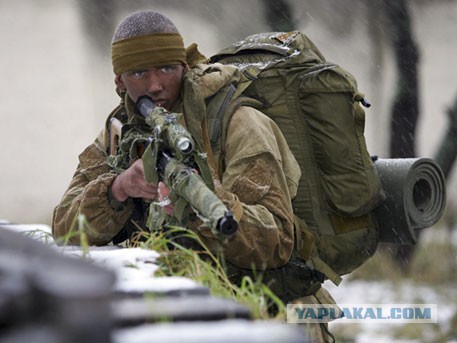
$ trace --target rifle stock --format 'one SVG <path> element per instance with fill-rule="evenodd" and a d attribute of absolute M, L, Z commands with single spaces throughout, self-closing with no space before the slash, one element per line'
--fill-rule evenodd
<path fill-rule="evenodd" d="M 120 139 L 122 135 L 122 127 L 123 125 L 121 121 L 114 117 L 110 119 L 109 132 L 109 154 L 114 156 L 116 154 Z"/>

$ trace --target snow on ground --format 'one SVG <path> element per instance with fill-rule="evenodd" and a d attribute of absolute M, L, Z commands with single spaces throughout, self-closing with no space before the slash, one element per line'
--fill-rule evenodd
<path fill-rule="evenodd" d="M 78 250 L 64 249 L 65 253 L 70 255 L 83 256 L 98 265 L 104 266 L 112 270 L 116 273 L 116 282 L 114 286 L 115 291 L 139 293 L 151 292 L 156 293 L 161 293 L 194 289 L 202 287 L 189 278 L 171 276 L 167 277 L 163 276 L 159 277 L 153 275 L 160 267 L 155 263 L 159 255 L 156 251 L 137 248 L 114 248 L 111 250 L 102 249 L 98 250 L 89 247 L 88 251 Z"/>
<path fill-rule="evenodd" d="M 52 239 L 50 226 L 39 224 L 10 224 L 5 221 L 0 221 L 1 227 L 10 230 L 17 232 L 21 232 L 34 239 L 50 245 L 62 251 L 65 255 L 74 257 L 87 259 L 98 265 L 108 268 L 116 273 L 116 282 L 114 286 L 114 290 L 130 293 L 142 293 L 146 292 L 161 293 L 198 289 L 203 288 L 194 281 L 190 279 L 182 277 L 165 276 L 157 277 L 153 275 L 159 267 L 155 262 L 159 255 L 156 251 L 137 248 L 119 248 L 114 246 L 81 248 L 75 246 L 57 247 Z"/>
<path fill-rule="evenodd" d="M 457 340 L 442 340 L 440 335 L 452 332 L 451 321 L 457 312 L 457 287 L 448 283 L 434 285 L 419 283 L 407 278 L 391 280 L 387 279 L 372 280 L 354 279 L 345 276 L 343 282 L 337 287 L 327 280 L 323 286 L 333 295 L 338 305 L 347 304 L 437 304 L 438 325 L 423 328 L 423 324 L 414 324 L 412 331 L 417 331 L 415 338 L 401 340 L 394 335 L 403 325 L 399 323 L 339 323 L 335 321 L 330 324 L 330 331 L 334 333 L 337 338 L 341 336 L 355 343 L 374 342 L 457 342 Z M 159 268 L 156 263 L 159 254 L 154 251 L 137 248 L 120 248 L 112 246 L 84 249 L 77 247 L 59 247 L 66 255 L 86 258 L 95 263 L 116 271 L 117 279 L 114 289 L 127 292 L 142 293 L 149 291 L 160 293 L 177 290 L 188 290 L 202 288 L 195 282 L 187 278 L 179 277 L 155 277 L 154 273 Z M 25 232 L 33 238 L 39 240 L 56 247 L 49 236 L 50 228 L 45 225 L 8 225 L 1 223 L 3 227 L 19 232 Z M 453 246 L 457 247 L 457 232 L 442 230 L 427 229 L 421 237 L 421 244 L 440 243 L 452 242 Z M 158 326 L 155 330 L 161 330 Z"/>
<path fill-rule="evenodd" d="M 357 280 L 353 281 L 345 281 L 338 287 L 326 282 L 325 285 L 326 289 L 331 293 L 339 305 L 346 304 L 437 304 L 438 324 L 443 332 L 448 332 L 450 321 L 457 311 L 457 304 L 454 299 L 457 299 L 457 289 L 448 287 L 440 287 L 420 286 L 411 281 L 405 280 L 398 284 L 393 283 L 388 280 L 370 281 Z M 342 325 L 353 325 L 356 333 L 354 334 L 355 342 L 395 342 L 392 336 L 392 330 L 403 324 L 391 323 L 385 324 L 381 323 L 345 324 L 338 324 L 337 321 L 330 324 L 331 331 L 339 330 L 343 330 Z M 420 340 L 409 342 L 424 342 L 423 338 Z M 415 324 L 419 326 L 423 324 Z"/>
<path fill-rule="evenodd" d="M 411 343 L 428 342 L 457 342 L 457 337 L 451 326 L 451 321 L 457 313 L 457 287 L 449 282 L 436 285 L 419 283 L 407 278 L 391 280 L 386 279 L 374 280 L 353 280 L 345 276 L 343 281 L 338 287 L 326 280 L 324 286 L 333 296 L 337 304 L 437 304 L 437 324 L 429 324 L 426 328 L 421 324 L 409 324 L 410 328 L 408 336 L 419 336 L 414 338 L 400 340 L 395 334 L 402 330 L 402 323 L 353 323 L 343 324 L 335 321 L 330 324 L 330 331 L 345 337 L 351 336 L 354 343 L 377 342 L 407 342 Z M 432 243 L 439 243 L 452 242 L 453 246 L 457 247 L 457 231 L 450 232 L 445 230 L 427 229 L 422 235 L 420 244 L 425 245 Z M 452 340 L 448 337 L 442 338 L 450 333 L 456 337 Z M 411 335 L 411 331 L 417 331 Z"/>
<path fill-rule="evenodd" d="M 114 343 L 145 343 L 153 341 L 160 342 L 177 343 L 184 342 L 188 343 L 217 342 L 239 342 L 262 343 L 277 343 L 285 340 L 296 342 L 297 332 L 289 327 L 278 322 L 262 321 L 254 322 L 234 319 L 216 322 L 212 322 L 209 326 L 207 322 L 162 323 L 151 325 L 145 325 L 139 326 L 133 329 L 123 330 L 118 330 L 114 336 Z M 268 338 L 264 333 L 269 332 Z"/>

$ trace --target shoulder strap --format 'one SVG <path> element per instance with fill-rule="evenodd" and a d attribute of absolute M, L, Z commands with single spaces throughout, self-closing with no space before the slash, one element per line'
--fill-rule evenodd
<path fill-rule="evenodd" d="M 212 148 L 219 151 L 218 166 L 219 166 L 217 172 L 220 179 L 225 168 L 224 162 L 226 137 L 229 124 L 234 113 L 242 106 L 248 106 L 260 109 L 264 106 L 262 102 L 255 99 L 244 96 L 240 96 L 240 89 L 233 84 L 231 84 L 219 92 L 215 96 L 211 98 L 207 105 L 208 120 L 210 144 Z M 244 83 L 243 86 L 247 86 Z"/>
<path fill-rule="evenodd" d="M 222 115 L 223 115 L 221 123 L 220 137 L 221 151 L 225 154 L 225 146 L 228 128 L 229 125 L 234 113 L 242 106 L 252 107 L 257 109 L 261 109 L 264 105 L 261 101 L 248 97 L 242 96 L 230 102 L 226 105 L 225 109 L 221 109 Z"/>

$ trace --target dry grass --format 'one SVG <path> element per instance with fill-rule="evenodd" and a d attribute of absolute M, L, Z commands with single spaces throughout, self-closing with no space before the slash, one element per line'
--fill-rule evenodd
<path fill-rule="evenodd" d="M 373 257 L 350 275 L 349 279 L 377 280 L 382 279 L 390 280 L 393 282 L 398 282 L 404 279 L 408 279 L 418 283 L 433 286 L 448 283 L 455 283 L 457 280 L 457 246 L 452 240 L 452 232 L 441 226 L 428 229 L 433 231 L 429 232 L 414 246 L 412 255 L 407 262 L 400 263 L 395 252 L 395 246 L 387 245 L 381 245 Z"/>

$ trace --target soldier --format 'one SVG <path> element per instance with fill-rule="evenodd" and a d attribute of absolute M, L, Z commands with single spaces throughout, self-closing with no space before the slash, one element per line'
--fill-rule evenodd
<path fill-rule="evenodd" d="M 227 127 L 227 136 L 224 146 L 209 146 L 208 134 L 211 129 L 205 110 L 219 90 L 237 80 L 238 72 L 235 67 L 195 63 L 205 61 L 194 45 L 185 50 L 182 38 L 174 24 L 163 15 L 150 11 L 140 11 L 127 16 L 116 29 L 112 42 L 112 61 L 117 92 L 121 97 L 121 103 L 110 116 L 129 123 L 135 117 L 133 105 L 141 95 L 148 95 L 159 106 L 176 113 L 184 113 L 184 124 L 208 155 L 215 186 L 215 193 L 232 212 L 239 224 L 238 232 L 223 246 L 210 230 L 198 229 L 198 218 L 191 226 L 211 250 L 222 252 L 229 266 L 239 278 L 255 269 L 271 274 L 272 288 L 285 303 L 306 296 L 310 303 L 333 303 L 333 299 L 321 286 L 322 278 L 302 263 L 297 271 L 297 263 L 292 264 L 294 241 L 294 218 L 291 201 L 295 196 L 301 171 L 280 130 L 272 120 L 252 107 L 242 106 L 235 111 Z M 79 214 L 83 214 L 89 223 L 86 233 L 89 244 L 104 245 L 112 242 L 117 243 L 127 238 L 138 228 L 145 230 L 151 229 L 147 208 L 151 201 L 162 201 L 169 194 L 165 184 L 151 184 L 145 181 L 143 159 L 138 159 L 120 174 L 107 162 L 109 143 L 108 134 L 110 121 L 108 119 L 105 129 L 79 156 L 79 164 L 69 187 L 54 212 L 52 228 L 54 237 L 61 238 L 73 230 Z M 318 327 L 313 332 L 313 343 L 330 338 L 327 331 Z M 161 209 L 173 217 L 173 203 Z M 73 243 L 79 243 L 79 235 L 69 239 Z M 198 104 L 198 94 L 207 105 Z M 289 279 L 294 270 L 298 279 Z"/>

